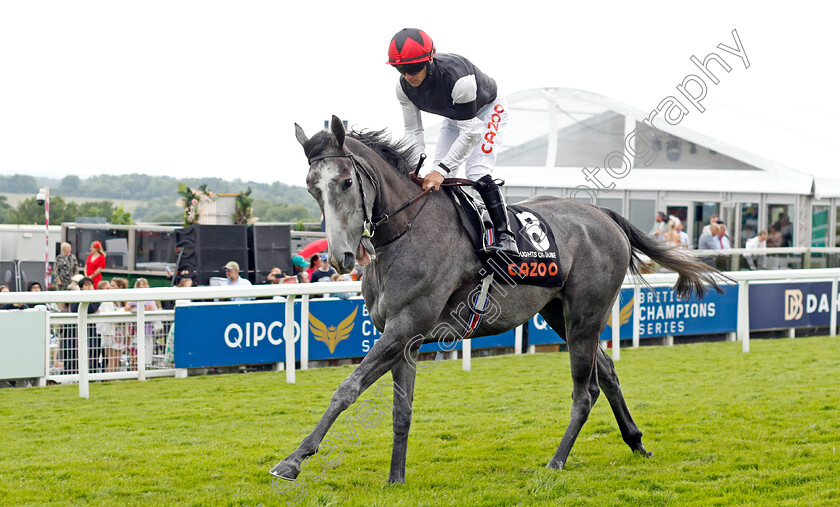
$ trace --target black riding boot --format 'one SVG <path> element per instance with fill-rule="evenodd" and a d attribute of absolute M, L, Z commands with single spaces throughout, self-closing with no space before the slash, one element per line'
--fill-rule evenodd
<path fill-rule="evenodd" d="M 487 248 L 495 252 L 502 251 L 509 256 L 515 257 L 519 257 L 519 251 L 513 234 L 510 229 L 506 206 L 500 188 L 494 181 L 490 175 L 486 175 L 477 181 L 477 189 L 483 200 L 488 210 L 489 215 L 495 230 L 495 242 Z"/>

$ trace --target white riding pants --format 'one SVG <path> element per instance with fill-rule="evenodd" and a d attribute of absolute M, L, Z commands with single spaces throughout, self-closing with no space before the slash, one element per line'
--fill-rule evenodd
<path fill-rule="evenodd" d="M 502 97 L 484 106 L 476 115 L 483 123 L 482 135 L 480 140 L 465 160 L 466 176 L 470 181 L 476 181 L 486 175 L 491 174 L 495 166 L 498 150 L 501 145 L 504 132 L 508 122 L 508 108 L 506 100 Z M 436 167 L 447 154 L 459 135 L 459 130 L 455 120 L 444 118 L 435 152 L 435 163 L 430 167 Z M 453 168 L 448 177 L 455 177 L 458 168 Z"/>

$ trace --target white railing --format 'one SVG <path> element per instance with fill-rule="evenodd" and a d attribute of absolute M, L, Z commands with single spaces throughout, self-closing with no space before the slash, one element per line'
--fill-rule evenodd
<path fill-rule="evenodd" d="M 294 299 L 301 295 L 304 309 L 308 314 L 308 296 L 338 293 L 355 293 L 361 291 L 361 282 L 331 282 L 308 284 L 285 284 L 227 287 L 162 288 L 71 291 L 15 292 L 0 293 L 0 304 L 17 303 L 32 305 L 48 303 L 79 303 L 78 311 L 76 315 L 78 375 L 80 397 L 89 398 L 89 381 L 122 378 L 136 378 L 144 381 L 148 376 L 163 375 L 186 376 L 186 370 L 176 370 L 152 373 L 145 368 L 145 347 L 138 346 L 136 358 L 138 367 L 136 372 L 112 372 L 91 374 L 88 351 L 88 323 L 105 322 L 111 319 L 112 315 L 90 316 L 86 312 L 90 304 L 95 302 L 205 300 L 256 297 L 285 297 L 287 302 L 286 309 L 284 332 L 294 332 Z M 295 357 L 293 336 L 287 336 L 285 340 L 286 362 L 285 366 L 287 382 L 295 383 Z M 146 323 L 156 320 L 148 317 L 143 305 L 139 304 L 134 315 L 137 332 L 137 344 L 144 343 Z M 163 315 L 154 315 L 160 320 Z M 300 327 L 308 330 L 307 326 Z"/>
<path fill-rule="evenodd" d="M 207 300 L 249 297 L 286 297 L 287 303 L 284 326 L 286 380 L 290 383 L 295 383 L 294 318 L 294 300 L 300 296 L 303 308 L 301 314 L 302 323 L 308 322 L 308 304 L 310 296 L 337 293 L 356 293 L 361 291 L 361 282 L 330 282 L 332 283 L 263 285 L 246 287 L 209 287 L 130 289 L 116 290 L 0 293 L 0 304 L 13 303 L 35 304 L 44 303 L 80 303 L 78 314 L 74 317 L 51 315 L 66 323 L 68 319 L 74 319 L 78 331 L 79 391 L 81 397 L 89 398 L 89 380 L 116 378 L 137 378 L 141 380 L 154 375 L 186 376 L 186 370 L 166 369 L 155 372 L 145 368 L 144 347 L 137 346 L 137 371 L 90 373 L 87 343 L 87 324 L 98 322 L 126 322 L 124 316 L 105 315 L 88 317 L 86 310 L 90 302 L 115 301 Z M 840 268 L 823 269 L 726 272 L 725 275 L 739 285 L 737 331 L 732 338 L 742 341 L 742 352 L 749 352 L 749 285 L 757 283 L 804 280 L 813 281 L 830 281 L 832 285 L 831 308 L 837 309 L 837 287 L 840 280 Z M 171 320 L 170 312 L 146 312 L 140 304 L 136 313 L 131 315 L 138 332 L 137 344 L 145 342 L 140 338 L 147 322 Z M 677 273 L 644 274 L 644 279 L 652 286 L 672 286 L 677 280 Z M 613 312 L 613 359 L 620 359 L 618 314 L 620 310 L 617 302 Z M 305 369 L 308 358 L 308 326 L 301 324 L 301 366 Z M 640 337 L 639 324 L 640 312 L 634 312 L 632 344 L 638 348 Z M 644 286 L 629 276 L 622 286 L 633 289 L 636 302 Z M 470 358 L 469 341 L 465 341 L 463 353 L 464 369 L 468 370 Z M 831 311 L 830 334 L 835 336 L 837 328 L 836 311 Z M 517 333 L 515 352 L 522 353 L 522 335 Z"/>

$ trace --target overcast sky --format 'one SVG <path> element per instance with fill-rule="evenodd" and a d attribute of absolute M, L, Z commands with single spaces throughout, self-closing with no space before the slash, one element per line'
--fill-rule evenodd
<path fill-rule="evenodd" d="M 362 128 L 387 128 L 401 137 L 402 119 L 394 93 L 397 73 L 385 64 L 390 36 L 403 27 L 420 27 L 433 37 L 438 51 L 462 54 L 497 81 L 502 92 L 554 86 L 582 89 L 610 97 L 649 112 L 689 74 L 699 72 L 688 58 L 716 52 L 726 57 L 733 70 L 708 89 L 704 113 L 693 111 L 680 124 L 804 171 L 839 172 L 840 122 L 837 72 L 840 43 L 835 12 L 825 10 L 829 2 L 788 2 L 785 10 L 768 7 L 772 2 L 495 2 L 415 1 L 318 2 L 118 1 L 62 1 L 0 1 L 0 175 L 17 173 L 52 176 L 139 173 L 191 177 L 210 176 L 303 185 L 307 165 L 292 129 L 296 121 L 312 136 L 333 113 Z M 719 43 L 735 46 L 731 31 L 737 29 L 751 67 L 716 48 Z"/>

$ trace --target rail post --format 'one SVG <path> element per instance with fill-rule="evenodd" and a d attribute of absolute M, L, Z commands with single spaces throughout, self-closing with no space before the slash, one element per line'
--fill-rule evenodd
<path fill-rule="evenodd" d="M 285 361 L 286 379 L 287 383 L 292 384 L 296 383 L 295 374 L 295 361 L 294 338 L 294 326 L 295 322 L 294 315 L 294 311 L 295 295 L 289 295 L 286 300 L 285 313 L 285 320 L 283 336 L 285 341 Z"/>

